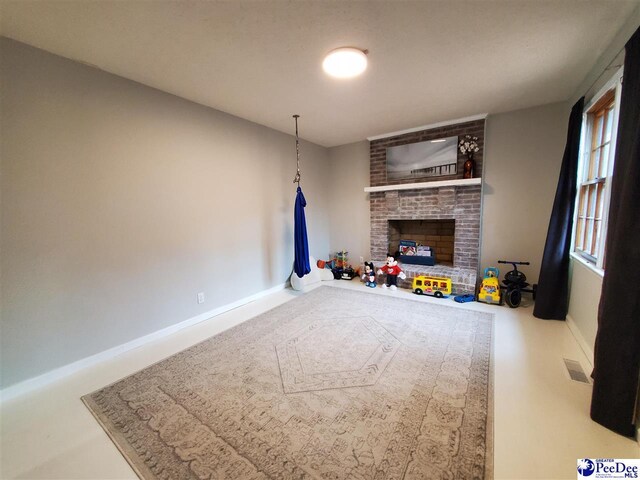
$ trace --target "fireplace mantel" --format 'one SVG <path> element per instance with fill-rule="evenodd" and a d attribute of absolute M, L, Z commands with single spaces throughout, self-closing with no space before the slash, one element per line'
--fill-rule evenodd
<path fill-rule="evenodd" d="M 425 189 L 455 186 L 461 187 L 475 185 L 479 185 L 483 182 L 481 178 L 474 178 L 470 179 L 459 179 L 427 182 L 404 184 L 386 185 L 363 188 L 365 192 L 378 192 L 391 191 L 415 189 Z"/>

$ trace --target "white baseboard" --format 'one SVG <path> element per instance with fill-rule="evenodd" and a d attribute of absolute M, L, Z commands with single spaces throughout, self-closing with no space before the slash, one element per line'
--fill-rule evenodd
<path fill-rule="evenodd" d="M 593 348 L 585 339 L 574 320 L 568 313 L 566 317 L 566 322 L 568 327 L 581 348 L 590 364 L 591 371 L 593 369 L 594 359 L 594 355 Z"/>
<path fill-rule="evenodd" d="M 121 354 L 172 334 L 206 320 L 247 304 L 271 294 L 287 288 L 287 282 L 271 288 L 203 313 L 178 323 L 133 340 L 50 371 L 40 375 L 20 382 L 0 390 L 0 401 L 5 402 L 26 394 L 69 376 L 82 370 L 111 359 Z"/>

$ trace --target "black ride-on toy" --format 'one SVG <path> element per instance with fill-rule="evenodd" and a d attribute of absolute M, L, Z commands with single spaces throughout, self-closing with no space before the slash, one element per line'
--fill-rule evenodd
<path fill-rule="evenodd" d="M 530 284 L 526 282 L 526 277 L 524 273 L 518 270 L 517 265 L 529 265 L 529 262 L 520 262 L 499 260 L 498 263 L 505 264 L 513 264 L 513 270 L 507 272 L 504 277 L 502 289 L 505 290 L 504 299 L 510 308 L 515 308 L 520 305 L 522 297 L 522 292 L 532 293 L 534 301 L 536 297 L 537 284 L 533 284 L 531 288 L 527 288 Z"/>

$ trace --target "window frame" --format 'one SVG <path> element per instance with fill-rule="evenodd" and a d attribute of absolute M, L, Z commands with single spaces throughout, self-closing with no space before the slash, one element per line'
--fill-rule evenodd
<path fill-rule="evenodd" d="M 590 268 L 601 276 L 604 274 L 606 255 L 605 247 L 607 234 L 611 193 L 611 185 L 614 168 L 620 107 L 621 91 L 623 75 L 623 67 L 621 67 L 589 101 L 584 107 L 583 112 L 577 178 L 577 185 L 575 199 L 571 243 L 571 256 Z M 590 157 L 592 149 L 593 129 L 594 122 L 590 121 L 590 110 L 600 102 L 612 90 L 614 90 L 614 104 L 611 137 L 609 144 L 609 155 L 606 176 L 604 180 L 602 216 L 599 234 L 600 238 L 595 257 L 576 248 L 576 239 L 582 186 L 589 182 L 585 178 L 586 168 L 591 159 Z"/>

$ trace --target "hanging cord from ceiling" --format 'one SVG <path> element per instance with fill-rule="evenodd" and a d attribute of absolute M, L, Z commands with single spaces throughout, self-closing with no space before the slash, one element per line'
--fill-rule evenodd
<path fill-rule="evenodd" d="M 300 186 L 301 175 L 300 172 L 300 156 L 299 147 L 298 124 L 298 118 L 301 116 L 296 114 L 292 116 L 295 120 L 296 149 L 297 171 L 295 176 L 293 182 L 298 184 L 298 189 Z"/>

